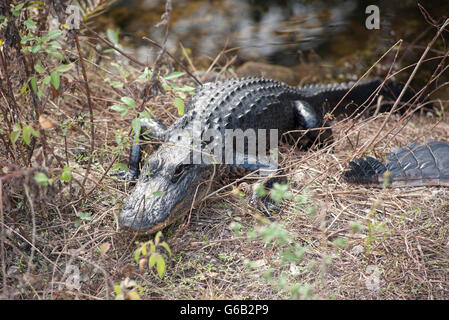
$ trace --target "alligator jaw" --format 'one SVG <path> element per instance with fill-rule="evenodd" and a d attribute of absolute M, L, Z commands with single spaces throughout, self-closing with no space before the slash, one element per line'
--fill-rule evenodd
<path fill-rule="evenodd" d="M 120 213 L 119 224 L 122 230 L 140 234 L 152 234 L 163 229 L 169 225 L 173 223 L 184 216 L 189 212 L 189 208 L 185 208 L 185 202 L 181 202 L 168 212 L 168 216 L 158 215 L 160 222 L 153 222 L 149 220 L 149 217 L 156 216 L 151 212 L 147 212 L 144 210 L 140 210 L 137 214 L 132 210 L 126 210 L 125 206 Z"/>
<path fill-rule="evenodd" d="M 185 212 L 182 212 L 177 215 L 170 216 L 164 220 L 149 227 L 149 228 L 144 225 L 138 224 L 140 223 L 135 223 L 131 220 L 125 220 L 120 217 L 120 228 L 124 231 L 140 234 L 153 234 L 163 229 L 176 221 L 186 215 L 190 211 L 186 210 Z"/>

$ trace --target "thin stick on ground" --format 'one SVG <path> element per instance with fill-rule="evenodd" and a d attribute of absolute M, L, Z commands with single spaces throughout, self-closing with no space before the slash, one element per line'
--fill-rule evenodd
<path fill-rule="evenodd" d="M 94 120 L 93 109 L 90 92 L 89 85 L 85 68 L 81 51 L 79 43 L 78 35 L 75 29 L 73 33 L 78 54 L 83 77 L 89 111 L 90 123 L 91 128 L 90 143 L 90 152 L 87 166 L 84 178 L 81 184 L 82 188 L 80 189 L 83 190 L 89 174 L 95 147 L 95 133 Z"/>
<path fill-rule="evenodd" d="M 1 253 L 0 259 L 1 257 L 2 270 L 3 278 L 2 276 L 3 288 L 3 293 L 5 300 L 7 297 L 7 283 L 6 278 L 7 280 L 6 267 L 5 257 L 4 240 L 5 236 L 6 236 L 4 228 L 4 220 L 3 203 L 3 199 L 2 195 L 3 191 L 3 183 L 1 179 L 0 180 L 0 221 L 1 225 L 0 236 L 0 255 Z"/>

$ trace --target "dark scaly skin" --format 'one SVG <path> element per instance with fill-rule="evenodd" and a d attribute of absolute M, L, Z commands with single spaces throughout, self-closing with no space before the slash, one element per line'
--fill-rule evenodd
<path fill-rule="evenodd" d="M 190 130 L 194 136 L 208 129 L 215 129 L 224 137 L 225 129 L 278 129 L 279 136 L 286 132 L 294 130 L 319 128 L 329 126 L 323 120 L 326 113 L 332 110 L 334 115 L 344 114 L 349 115 L 362 112 L 359 106 L 371 98 L 381 82 L 377 80 L 363 83 L 353 87 L 353 83 L 326 85 L 317 85 L 294 88 L 273 80 L 257 78 L 244 78 L 204 84 L 192 98 L 186 108 L 186 114 L 166 130 L 160 123 L 143 122 L 142 127 L 144 134 L 166 142 L 148 158 L 134 189 L 122 209 L 119 219 L 120 228 L 133 231 L 153 233 L 163 228 L 189 212 L 194 204 L 205 196 L 209 189 L 210 183 L 205 183 L 217 169 L 211 164 L 206 163 L 185 165 L 192 156 L 192 138 L 185 134 L 179 135 L 175 133 L 179 130 Z M 309 131 L 303 146 L 307 147 L 314 143 L 322 143 L 331 138 L 331 129 Z M 134 145 L 130 154 L 130 174 L 132 179 L 137 178 L 140 155 L 140 145 Z M 394 100 L 402 88 L 399 84 L 391 83 L 381 89 L 380 94 L 384 96 L 384 100 Z M 274 171 L 272 163 L 260 163 L 253 164 L 227 165 L 249 171 L 260 170 Z M 337 103 L 352 87 L 351 91 L 337 109 L 333 110 Z M 407 101 L 412 95 L 407 91 L 402 101 Z M 213 148 L 219 140 L 215 139 L 207 144 Z"/>
<path fill-rule="evenodd" d="M 444 142 L 439 142 L 435 141 L 422 144 L 416 143 L 409 143 L 403 148 L 393 148 L 387 156 L 388 162 L 385 164 L 371 157 L 366 157 L 363 159 L 355 159 L 349 163 L 350 169 L 344 173 L 344 177 L 348 182 L 362 184 L 378 186 L 388 185 L 395 186 L 421 186 L 428 185 L 449 186 L 449 144 Z M 387 175 L 384 174 L 388 171 Z"/>

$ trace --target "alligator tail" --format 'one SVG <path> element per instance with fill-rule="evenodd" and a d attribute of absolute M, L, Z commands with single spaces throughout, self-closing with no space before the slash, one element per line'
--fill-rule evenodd
<path fill-rule="evenodd" d="M 305 86 L 300 88 L 306 97 L 312 105 L 321 107 L 322 115 L 331 111 L 336 116 L 343 114 L 347 116 L 353 116 L 363 112 L 367 109 L 362 107 L 363 105 L 367 106 L 378 99 L 373 95 L 379 87 L 382 86 L 378 94 L 383 96 L 383 101 L 388 103 L 383 103 L 378 111 L 383 112 L 389 111 L 394 102 L 400 94 L 403 88 L 403 85 L 393 81 L 389 81 L 384 84 L 379 80 L 373 80 L 369 81 L 363 81 L 354 86 L 355 82 L 351 82 L 338 84 L 322 85 L 315 85 Z M 412 99 L 414 95 L 414 91 L 408 88 L 405 92 L 401 99 L 401 103 L 406 103 Z"/>
<path fill-rule="evenodd" d="M 343 175 L 344 179 L 351 183 L 379 186 L 385 185 L 400 186 L 419 186 L 428 185 L 449 186 L 449 144 L 444 142 L 430 142 L 425 144 L 413 143 L 409 143 L 403 148 L 393 148 L 390 154 L 386 155 L 388 161 L 383 163 L 371 157 L 366 157 L 363 159 L 355 159 L 349 163 L 349 169 Z"/>

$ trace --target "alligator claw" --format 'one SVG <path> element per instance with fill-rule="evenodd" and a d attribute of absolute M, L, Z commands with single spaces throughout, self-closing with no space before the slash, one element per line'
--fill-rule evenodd
<path fill-rule="evenodd" d="M 279 213 L 282 209 L 268 200 L 268 195 L 263 198 L 259 197 L 256 192 L 254 192 L 249 203 L 250 203 L 251 206 L 255 207 L 261 211 L 266 216 L 271 219 L 273 219 L 272 213 Z"/>

